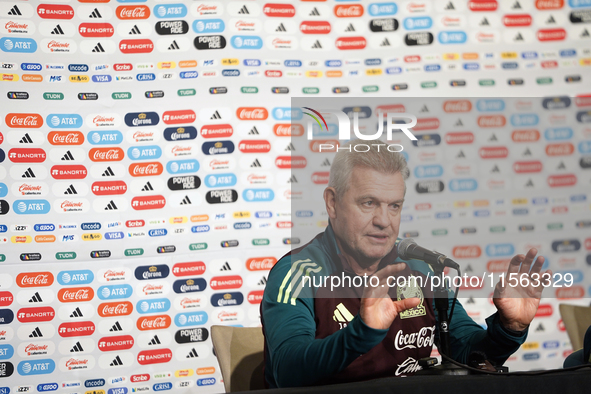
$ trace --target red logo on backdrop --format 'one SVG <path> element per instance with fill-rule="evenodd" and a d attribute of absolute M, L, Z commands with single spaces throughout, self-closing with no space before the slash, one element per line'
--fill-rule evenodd
<path fill-rule="evenodd" d="M 0 294 L 0 307 L 7 306 L 11 305 L 13 301 L 13 294 L 7 291 L 1 291 Z"/>
<path fill-rule="evenodd" d="M 483 128 L 503 127 L 506 123 L 506 118 L 502 115 L 488 115 L 486 116 L 479 116 L 478 119 L 478 125 Z"/>
<path fill-rule="evenodd" d="M 505 15 L 503 18 L 503 22 L 505 26 L 510 27 L 515 27 L 530 26 L 532 23 L 532 17 L 528 14 L 517 14 L 515 15 Z"/>
<path fill-rule="evenodd" d="M 490 260 L 487 264 L 487 271 L 493 273 L 502 272 L 506 272 L 508 268 L 510 263 L 510 259 L 503 259 L 499 260 Z"/>
<path fill-rule="evenodd" d="M 236 116 L 241 120 L 266 120 L 268 117 L 268 111 L 263 107 L 239 107 L 236 112 Z"/>
<path fill-rule="evenodd" d="M 483 147 L 479 149 L 479 155 L 482 159 L 503 158 L 507 157 L 509 153 L 508 149 L 503 146 L 499 146 L 501 147 Z"/>
<path fill-rule="evenodd" d="M 265 76 L 268 77 L 280 77 L 284 74 L 281 73 L 283 72 L 279 70 L 266 70 L 265 72 Z"/>
<path fill-rule="evenodd" d="M 566 206 L 554 206 L 556 207 L 552 207 L 552 213 L 555 214 L 563 214 L 568 212 L 568 207 Z"/>
<path fill-rule="evenodd" d="M 148 350 L 139 352 L 137 359 L 139 364 L 143 365 L 161 363 L 165 363 L 169 362 L 172 358 L 172 351 L 169 349 L 156 349 L 152 350 Z"/>
<path fill-rule="evenodd" d="M 440 124 L 440 122 L 438 118 L 424 118 L 420 119 L 417 119 L 417 124 L 411 129 L 415 131 L 432 130 L 439 128 Z"/>
<path fill-rule="evenodd" d="M 134 344 L 134 338 L 130 335 L 124 335 L 120 336 L 106 337 L 101 338 L 98 342 L 98 349 L 104 352 L 109 351 L 113 351 L 124 350 L 132 348 Z"/>
<path fill-rule="evenodd" d="M 166 315 L 157 315 L 155 316 L 147 316 L 139 318 L 136 324 L 137 328 L 142 331 L 150 330 L 163 329 L 168 328 L 171 324 L 171 320 L 170 316 Z"/>
<path fill-rule="evenodd" d="M 94 162 L 122 161 L 125 155 L 124 152 L 121 148 L 115 147 L 111 147 L 109 148 L 94 148 L 90 150 L 89 154 L 89 158 Z"/>
<path fill-rule="evenodd" d="M 242 278 L 237 275 L 232 276 L 225 276 L 213 277 L 210 281 L 210 287 L 214 290 L 239 289 L 242 286 L 243 282 Z"/>
<path fill-rule="evenodd" d="M 360 4 L 353 4 L 351 5 L 338 5 L 334 7 L 334 13 L 337 17 L 341 18 L 348 17 L 361 17 L 364 13 L 364 7 Z"/>
<path fill-rule="evenodd" d="M 50 144 L 55 145 L 79 145 L 83 144 L 85 139 L 83 133 L 76 131 L 55 131 L 48 134 L 48 140 Z"/>
<path fill-rule="evenodd" d="M 134 197 L 131 202 L 131 205 L 134 210 L 141 210 L 160 209 L 164 207 L 166 203 L 165 198 L 161 195 L 157 195 L 153 196 L 146 196 Z"/>
<path fill-rule="evenodd" d="M 421 61 L 421 57 L 418 55 L 408 55 L 404 57 L 404 61 L 408 63 L 412 63 Z"/>
<path fill-rule="evenodd" d="M 268 141 L 264 140 L 242 140 L 239 144 L 239 150 L 244 153 L 265 153 L 271 151 L 271 145 Z"/>
<path fill-rule="evenodd" d="M 295 168 L 305 168 L 307 164 L 307 159 L 303 156 L 279 156 L 275 159 L 275 163 L 277 167 L 282 169 Z"/>
<path fill-rule="evenodd" d="M 58 293 L 58 299 L 62 302 L 80 302 L 91 301 L 94 297 L 94 292 L 93 288 L 89 287 L 75 287 L 71 288 L 67 288 L 61 289 Z"/>
<path fill-rule="evenodd" d="M 264 5 L 263 10 L 264 14 L 269 17 L 294 17 L 296 12 L 294 6 L 290 4 L 282 4 L 268 3 Z"/>
<path fill-rule="evenodd" d="M 145 382 L 150 380 L 150 375 L 148 374 L 136 374 L 138 375 L 134 375 L 130 376 L 130 381 L 133 383 Z"/>
<path fill-rule="evenodd" d="M 475 138 L 473 133 L 471 132 L 452 132 L 445 135 L 445 137 L 446 143 L 451 145 L 456 144 L 472 144 Z"/>
<path fill-rule="evenodd" d="M 282 229 L 287 228 L 291 228 L 293 227 L 293 223 L 290 221 L 280 221 L 276 223 L 277 228 L 281 228 Z"/>
<path fill-rule="evenodd" d="M 548 68 L 557 68 L 558 66 L 558 62 L 554 60 L 550 60 L 546 61 L 543 61 L 540 63 L 541 67 L 545 69 Z"/>
<path fill-rule="evenodd" d="M 300 124 L 275 124 L 273 128 L 274 135 L 281 137 L 298 136 L 302 136 L 304 133 L 304 127 Z"/>
<path fill-rule="evenodd" d="M 585 247 L 587 250 L 591 250 L 591 238 L 587 238 L 584 243 Z"/>
<path fill-rule="evenodd" d="M 133 305 L 127 301 L 122 302 L 109 302 L 100 304 L 97 310 L 101 317 L 118 316 L 123 316 L 130 315 L 133 310 Z"/>
<path fill-rule="evenodd" d="M 114 32 L 113 26 L 109 23 L 83 23 L 79 25 L 79 32 L 81 36 L 86 37 L 109 37 L 113 36 Z"/>
<path fill-rule="evenodd" d="M 78 2 L 83 3 L 107 3 L 111 1 L 112 0 L 78 0 Z"/>
<path fill-rule="evenodd" d="M 169 111 L 163 112 L 162 119 L 165 124 L 175 124 L 188 123 L 192 123 L 196 120 L 196 115 L 194 111 L 189 109 L 190 110 L 185 110 Z"/>
<path fill-rule="evenodd" d="M 252 291 L 248 294 L 247 299 L 250 304 L 259 304 L 262 302 L 264 291 L 262 290 L 258 290 L 256 291 Z"/>
<path fill-rule="evenodd" d="M 55 316 L 55 311 L 52 307 L 46 306 L 47 307 L 23 308 L 17 311 L 17 318 L 21 323 L 40 322 L 52 321 Z"/>
<path fill-rule="evenodd" d="M 32 272 L 28 273 L 22 273 L 17 275 L 16 282 L 19 287 L 42 287 L 51 286 L 54 281 L 54 275 L 50 272 Z"/>
<path fill-rule="evenodd" d="M 133 65 L 129 63 L 119 63 L 113 65 L 113 69 L 116 71 L 130 71 L 133 69 Z"/>
<path fill-rule="evenodd" d="M 14 148 L 9 150 L 8 155 L 9 160 L 15 163 L 40 163 L 46 161 L 46 154 L 44 150 L 40 148 Z"/>
<path fill-rule="evenodd" d="M 581 298 L 585 295 L 585 291 L 583 287 L 578 285 L 574 285 L 576 286 L 560 288 L 556 289 L 556 298 L 559 299 L 577 299 Z"/>
<path fill-rule="evenodd" d="M 153 51 L 154 45 L 152 41 L 148 39 L 138 39 L 134 40 L 122 40 L 119 44 L 119 48 L 122 53 L 149 53 Z"/>
<path fill-rule="evenodd" d="M 565 39 L 567 34 L 565 30 L 561 28 L 557 28 L 555 29 L 542 29 L 538 30 L 537 35 L 538 40 L 541 41 L 560 41 Z"/>
<path fill-rule="evenodd" d="M 468 100 L 452 100 L 450 101 L 445 101 L 443 107 L 444 111 L 447 113 L 470 112 L 472 108 L 472 103 Z"/>
<path fill-rule="evenodd" d="M 403 113 L 407 110 L 405 110 L 405 106 L 402 104 L 394 104 L 390 105 L 383 105 L 376 107 L 375 113 L 379 116 L 380 114 L 395 113 Z"/>
<path fill-rule="evenodd" d="M 126 193 L 127 189 L 127 184 L 123 181 L 101 181 L 97 182 L 94 182 L 91 187 L 93 194 L 98 195 L 118 195 Z"/>
<path fill-rule="evenodd" d="M 39 128 L 44 124 L 43 119 L 40 114 L 28 113 L 10 113 L 5 116 L 5 121 L 7 126 L 11 128 Z"/>
<path fill-rule="evenodd" d="M 95 330 L 95 324 L 91 321 L 81 322 L 63 323 L 58 327 L 58 332 L 61 337 L 68 337 L 89 336 L 93 334 Z"/>
<path fill-rule="evenodd" d="M 50 171 L 51 175 L 54 179 L 82 179 L 86 178 L 87 174 L 87 170 L 85 166 L 81 165 L 68 165 L 70 166 L 62 165 L 57 165 L 52 167 Z"/>
<path fill-rule="evenodd" d="M 331 31 L 331 24 L 327 21 L 305 21 L 300 24 L 300 31 L 304 34 L 329 34 Z"/>
<path fill-rule="evenodd" d="M 3 134 L 0 132 L 0 144 L 2 144 L 4 140 Z"/>
<path fill-rule="evenodd" d="M 206 268 L 205 264 L 199 261 L 198 262 L 194 262 L 178 263 L 174 264 L 172 268 L 172 272 L 174 276 L 183 276 L 200 275 L 204 273 Z"/>
<path fill-rule="evenodd" d="M 591 106 L 591 95 L 582 95 L 575 97 L 575 103 L 578 107 Z M 2 140 L 0 135 L 0 144 Z"/>
<path fill-rule="evenodd" d="M 201 135 L 205 138 L 222 138 L 229 137 L 233 135 L 233 127 L 229 124 L 222 124 L 218 125 L 204 125 L 201 129 Z"/>
<path fill-rule="evenodd" d="M 539 140 L 540 136 L 540 134 L 538 130 L 534 129 L 529 129 L 527 130 L 516 130 L 512 132 L 512 141 L 517 142 L 534 142 Z"/>
<path fill-rule="evenodd" d="M 552 175 L 548 177 L 547 181 L 549 186 L 553 188 L 556 187 L 567 187 L 576 185 L 577 181 L 577 178 L 575 174 L 564 174 L 560 175 Z"/>
<path fill-rule="evenodd" d="M 336 47 L 341 50 L 353 50 L 364 49 L 367 44 L 366 38 L 359 36 L 357 37 L 341 37 L 336 40 Z"/>
<path fill-rule="evenodd" d="M 564 156 L 571 155 L 574 151 L 574 145 L 570 143 L 558 143 L 554 144 L 548 144 L 545 149 L 546 155 L 549 156 Z"/>
<path fill-rule="evenodd" d="M 257 257 L 255 258 L 249 258 L 246 263 L 246 268 L 250 271 L 270 270 L 277 262 L 277 259 L 273 257 Z"/>
<path fill-rule="evenodd" d="M 329 180 L 329 172 L 314 172 L 312 175 L 312 180 L 314 184 L 328 184 Z"/>
<path fill-rule="evenodd" d="M 536 0 L 535 5 L 535 7 L 539 10 L 561 9 L 564 5 L 564 0 Z"/>
<path fill-rule="evenodd" d="M 417 203 L 419 204 L 415 204 L 415 210 L 430 210 L 432 207 L 433 206 L 429 203 Z"/>
<path fill-rule="evenodd" d="M 129 174 L 135 177 L 146 176 L 156 176 L 162 174 L 163 170 L 163 165 L 159 162 L 149 162 L 145 163 L 138 163 L 130 165 L 129 170 Z"/>
<path fill-rule="evenodd" d="M 145 221 L 141 219 L 137 220 L 130 220 L 126 221 L 126 227 L 131 228 L 143 227 L 145 225 Z"/>
<path fill-rule="evenodd" d="M 535 315 L 535 317 L 547 317 L 552 316 L 553 312 L 553 308 L 551 304 L 540 304 L 537 311 Z"/>
<path fill-rule="evenodd" d="M 541 172 L 543 168 L 543 165 L 541 161 L 518 161 L 513 164 L 513 168 L 515 173 L 534 173 Z"/>
<path fill-rule="evenodd" d="M 494 11 L 497 9 L 498 5 L 496 0 L 471 0 L 467 3 L 471 11 L 479 12 L 480 11 Z"/>
<path fill-rule="evenodd" d="M 44 19 L 72 19 L 74 16 L 74 11 L 72 7 L 68 5 L 48 4 L 40 4 L 37 8 L 37 12 L 40 17 Z"/>
<path fill-rule="evenodd" d="M 121 6 L 117 7 L 116 12 L 117 17 L 122 20 L 133 19 L 147 19 L 150 15 L 150 11 L 149 7 L 141 5 L 137 5 L 133 6 Z"/>
<path fill-rule="evenodd" d="M 458 246 L 454 247 L 452 251 L 452 255 L 457 258 L 477 258 L 481 256 L 481 248 L 477 245 L 469 245 L 465 246 Z"/>
<path fill-rule="evenodd" d="M 315 141 L 311 141 L 310 140 L 309 147 L 312 152 L 319 153 L 322 145 L 322 152 L 337 152 L 337 149 L 340 145 L 338 140 L 313 140 Z M 332 148 L 327 147 L 330 145 Z"/>

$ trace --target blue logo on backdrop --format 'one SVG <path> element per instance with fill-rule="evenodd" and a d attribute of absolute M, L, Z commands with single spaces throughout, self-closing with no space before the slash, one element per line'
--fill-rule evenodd
<path fill-rule="evenodd" d="M 284 66 L 287 67 L 300 67 L 302 66 L 302 62 L 299 60 L 285 60 L 284 62 Z"/>
<path fill-rule="evenodd" d="M 144 160 L 157 159 L 161 157 L 162 153 L 160 146 L 156 145 L 149 145 L 151 146 L 130 147 L 127 152 L 128 157 L 133 160 Z"/>
<path fill-rule="evenodd" d="M 205 184 L 209 187 L 213 188 L 214 187 L 219 187 L 234 186 L 237 182 L 237 176 L 231 173 L 226 174 L 211 174 L 205 177 Z"/>
<path fill-rule="evenodd" d="M 572 8 L 578 8 L 587 7 L 591 7 L 591 0 L 568 0 L 569 6 Z"/>
<path fill-rule="evenodd" d="M 313 215 L 313 211 L 309 210 L 298 210 L 300 211 L 296 211 L 296 217 L 312 217 Z"/>
<path fill-rule="evenodd" d="M 240 71 L 237 69 L 224 69 L 226 70 L 222 70 L 222 76 L 227 77 L 236 77 L 240 76 Z"/>
<path fill-rule="evenodd" d="M 188 79 L 197 78 L 198 76 L 198 71 L 184 71 L 180 73 L 179 76 L 182 79 Z"/>
<path fill-rule="evenodd" d="M 71 72 L 87 72 L 89 69 L 88 65 L 84 64 L 72 64 L 68 65 L 68 70 Z"/>
<path fill-rule="evenodd" d="M 385 69 L 385 70 L 387 74 L 398 74 L 402 73 L 402 68 L 400 67 L 389 67 Z"/>
<path fill-rule="evenodd" d="M 34 53 L 37 49 L 37 44 L 35 40 L 27 38 L 4 38 L 0 39 L 0 49 L 5 52 L 30 53 Z"/>
<path fill-rule="evenodd" d="M 566 49 L 560 51 L 559 54 L 562 57 L 571 57 L 576 56 L 577 53 L 575 49 Z"/>
<path fill-rule="evenodd" d="M 171 382 L 166 382 L 164 383 L 157 383 L 153 385 L 153 391 L 162 391 L 171 390 L 172 388 L 173 387 Z"/>
<path fill-rule="evenodd" d="M 4 344 L 6 345 L 0 345 L 0 360 L 3 360 L 11 358 L 14 354 L 14 350 L 13 346 L 9 344 Z"/>
<path fill-rule="evenodd" d="M 443 172 L 443 167 L 440 165 L 420 165 L 415 167 L 414 173 L 415 177 L 420 178 L 437 177 L 442 176 Z"/>
<path fill-rule="evenodd" d="M 192 232 L 195 233 L 209 232 L 210 230 L 210 226 L 208 225 L 196 225 L 198 226 L 193 226 L 191 229 Z"/>
<path fill-rule="evenodd" d="M 81 116 L 77 114 L 49 114 L 46 119 L 46 122 L 50 128 L 80 128 L 83 124 L 83 120 Z"/>
<path fill-rule="evenodd" d="M 261 65 L 261 61 L 258 59 L 245 59 L 244 58 L 243 63 L 245 66 L 254 67 L 259 66 Z"/>
<path fill-rule="evenodd" d="M 243 192 L 243 199 L 249 202 L 259 202 L 272 201 L 274 198 L 274 193 L 272 189 L 245 189 Z"/>
<path fill-rule="evenodd" d="M 55 230 L 55 225 L 53 224 L 35 224 L 34 227 L 34 231 L 38 232 L 53 231 Z"/>
<path fill-rule="evenodd" d="M 463 68 L 468 71 L 475 71 L 479 70 L 480 66 L 478 63 L 474 63 L 470 62 L 472 63 L 465 63 L 463 64 Z"/>
<path fill-rule="evenodd" d="M 530 114 L 513 114 L 510 119 L 511 125 L 516 126 L 530 126 L 537 125 L 539 121 L 539 118 L 537 114 L 533 113 L 528 113 Z"/>
<path fill-rule="evenodd" d="M 263 44 L 263 40 L 257 36 L 233 36 L 231 39 L 231 44 L 233 48 L 238 49 L 261 49 Z"/>
<path fill-rule="evenodd" d="M 57 278 L 58 283 L 63 286 L 66 285 L 77 285 L 90 284 L 94 279 L 94 273 L 90 270 L 71 270 L 67 271 L 62 271 L 58 273 Z"/>
<path fill-rule="evenodd" d="M 163 134 L 165 139 L 168 141 L 175 141 L 192 140 L 196 138 L 198 134 L 196 128 L 192 126 L 187 126 L 185 127 L 176 128 L 174 127 L 165 129 Z"/>
<path fill-rule="evenodd" d="M 193 326 L 198 325 L 202 325 L 206 324 L 208 320 L 208 316 L 206 312 L 198 311 L 199 312 L 181 313 L 177 314 L 174 319 L 175 325 L 178 327 Z"/>
<path fill-rule="evenodd" d="M 426 16 L 421 16 L 423 17 L 411 17 L 405 18 L 404 22 L 404 26 L 406 30 L 410 30 L 427 29 L 432 27 L 432 20 L 430 17 Z"/>
<path fill-rule="evenodd" d="M 447 219 L 451 218 L 452 215 L 451 212 L 439 212 L 435 214 L 435 218 L 438 219 Z"/>
<path fill-rule="evenodd" d="M 232 141 L 214 141 L 212 142 L 207 142 L 203 143 L 202 148 L 203 153 L 207 155 L 226 154 L 230 154 L 234 151 L 235 147 Z"/>
<path fill-rule="evenodd" d="M 469 191 L 477 190 L 478 184 L 477 180 L 472 178 L 467 178 L 465 179 L 454 179 L 450 180 L 449 185 L 450 190 L 454 192 Z"/>
<path fill-rule="evenodd" d="M 197 380 L 197 386 L 206 386 L 213 385 L 216 383 L 216 379 L 214 378 L 203 378 Z"/>
<path fill-rule="evenodd" d="M 108 232 L 104 234 L 105 239 L 109 240 L 113 240 L 124 239 L 124 233 L 122 232 Z"/>
<path fill-rule="evenodd" d="M 112 79 L 110 75 L 93 75 L 92 77 L 92 81 L 95 82 L 99 83 L 104 82 L 111 82 Z"/>
<path fill-rule="evenodd" d="M 7 194 L 8 188 L 7 190 L 7 185 L 3 183 L 0 183 L 0 197 L 5 197 Z M 1 159 L 0 161 L 1 163 Z"/>
<path fill-rule="evenodd" d="M 217 33 L 225 31 L 225 25 L 223 19 L 202 19 L 193 21 L 192 27 L 195 33 Z"/>
<path fill-rule="evenodd" d="M 490 211 L 486 209 L 480 209 L 482 210 L 478 210 L 474 211 L 474 216 L 477 217 L 486 217 L 490 216 Z"/>
<path fill-rule="evenodd" d="M 328 67 L 341 67 L 342 65 L 342 61 L 340 60 L 326 60 L 325 62 L 325 66 Z"/>
<path fill-rule="evenodd" d="M 515 253 L 515 249 L 513 244 L 507 243 L 501 244 L 488 244 L 485 249 L 487 256 L 491 257 L 502 256 L 511 256 Z"/>
<path fill-rule="evenodd" d="M 46 200 L 39 199 L 37 200 L 15 200 L 13 204 L 13 210 L 18 214 L 47 214 L 50 210 L 50 203 Z"/>
<path fill-rule="evenodd" d="M 121 387 L 117 388 L 113 388 L 109 389 L 107 393 L 110 394 L 127 394 L 128 390 L 127 387 Z"/>
<path fill-rule="evenodd" d="M 190 278 L 188 279 L 178 280 L 173 283 L 173 289 L 175 293 L 179 294 L 193 292 L 199 292 L 204 291 L 207 287 L 207 281 L 203 278 Z"/>
<path fill-rule="evenodd" d="M 371 16 L 379 16 L 392 15 L 396 14 L 397 10 L 397 5 L 393 2 L 389 2 L 387 3 L 372 3 L 367 7 L 368 11 Z"/>
<path fill-rule="evenodd" d="M 90 379 L 85 381 L 84 383 L 85 387 L 101 387 L 105 385 L 105 379 L 100 378 L 102 379 Z"/>
<path fill-rule="evenodd" d="M 136 79 L 139 81 L 152 81 L 156 79 L 156 77 L 154 73 L 140 73 L 136 75 Z"/>
<path fill-rule="evenodd" d="M 482 99 L 477 101 L 476 106 L 477 110 L 481 112 L 494 112 L 503 111 L 505 108 L 505 104 L 504 100 L 498 99 Z"/>
<path fill-rule="evenodd" d="M 238 222 L 233 224 L 234 229 L 239 230 L 250 229 L 252 226 L 253 225 L 249 222 Z"/>
<path fill-rule="evenodd" d="M 162 19 L 163 18 L 181 18 L 187 16 L 187 8 L 184 4 L 178 3 L 177 4 L 159 5 L 154 8 L 154 15 L 158 18 Z"/>
<path fill-rule="evenodd" d="M 168 173 L 173 174 L 180 174 L 197 172 L 199 169 L 199 164 L 197 160 L 193 159 L 189 159 L 187 160 L 169 161 L 166 166 Z"/>
<path fill-rule="evenodd" d="M 54 391 L 58 389 L 59 387 L 58 383 L 47 383 L 43 384 L 38 384 L 37 389 L 37 391 L 41 392 L 50 391 Z"/>
<path fill-rule="evenodd" d="M 580 153 L 585 154 L 591 153 L 591 141 L 583 141 L 578 144 L 578 149 Z"/>
<path fill-rule="evenodd" d="M 364 63 L 365 63 L 366 66 L 374 66 L 381 65 L 382 62 L 381 59 L 377 58 L 373 58 L 369 59 L 365 59 Z"/>
<path fill-rule="evenodd" d="M 255 213 L 255 217 L 258 218 L 262 218 L 267 219 L 272 217 L 272 212 L 270 211 L 258 211 L 256 212 Z"/>
<path fill-rule="evenodd" d="M 159 229 L 153 229 L 148 232 L 149 236 L 152 237 L 166 236 L 167 234 L 167 229 L 163 228 Z"/>
<path fill-rule="evenodd" d="M 42 359 L 40 360 L 35 360 L 21 361 L 18 365 L 17 370 L 20 375 L 24 376 L 35 375 L 48 374 L 52 373 L 55 369 L 55 362 L 51 359 Z"/>
<path fill-rule="evenodd" d="M 466 42 L 467 38 L 467 34 L 462 31 L 445 31 L 439 33 L 438 36 L 439 42 L 443 44 L 461 44 Z"/>
<path fill-rule="evenodd" d="M 121 132 L 116 130 L 109 131 L 92 131 L 87 134 L 87 140 L 93 145 L 119 145 L 123 140 L 123 136 Z"/>
<path fill-rule="evenodd" d="M 501 65 L 503 69 L 517 69 L 518 67 L 518 63 L 516 62 L 502 62 Z"/>
<path fill-rule="evenodd" d="M 546 139 L 551 141 L 562 140 L 567 140 L 572 138 L 573 136 L 573 130 L 569 127 L 564 127 L 560 128 L 549 128 L 545 130 L 544 135 Z"/>
<path fill-rule="evenodd" d="M 0 324 L 9 324 L 13 321 L 14 317 L 14 312 L 10 309 L 0 309 Z"/>
<path fill-rule="evenodd" d="M 301 120 L 303 117 L 303 113 L 300 108 L 282 107 L 276 107 L 272 109 L 272 114 L 275 120 Z"/>
<path fill-rule="evenodd" d="M 89 223 L 82 223 L 81 225 L 81 229 L 85 231 L 101 230 L 101 224 L 97 222 L 91 222 Z"/>
<path fill-rule="evenodd" d="M 7 232 L 8 228 L 6 225 L 0 224 L 0 233 L 4 233 Z"/>
<path fill-rule="evenodd" d="M 243 303 L 244 297 L 242 293 L 238 292 L 231 292 L 229 293 L 215 294 L 211 296 L 211 302 L 212 306 L 216 307 L 233 306 L 240 305 Z"/>
<path fill-rule="evenodd" d="M 158 298 L 160 299 L 146 300 L 139 300 L 136 305 L 136 309 L 140 314 L 165 312 L 169 310 L 171 306 L 170 300 L 166 298 Z"/>
<path fill-rule="evenodd" d="M 431 64 L 427 65 L 424 65 L 424 70 L 427 72 L 439 71 L 441 70 L 441 66 L 438 64 Z"/>
<path fill-rule="evenodd" d="M 120 285 L 116 285 L 102 286 L 97 289 L 97 296 L 102 300 L 121 299 L 128 298 L 132 295 L 133 290 L 131 286 L 127 284 Z"/>
<path fill-rule="evenodd" d="M 535 59 L 538 57 L 538 53 L 534 51 L 525 51 L 521 53 L 522 58 L 525 59 Z"/>
<path fill-rule="evenodd" d="M 41 64 L 37 63 L 21 63 L 21 69 L 24 71 L 41 71 L 42 69 L 42 68 Z"/>

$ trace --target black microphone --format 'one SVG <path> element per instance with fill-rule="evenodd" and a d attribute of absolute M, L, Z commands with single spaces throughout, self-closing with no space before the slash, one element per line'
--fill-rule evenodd
<path fill-rule="evenodd" d="M 430 265 L 434 265 L 439 264 L 457 270 L 459 269 L 459 265 L 455 262 L 443 254 L 426 249 L 417 245 L 413 239 L 407 238 L 396 242 L 398 255 L 402 259 L 406 260 L 413 259 L 417 259 L 425 262 Z"/>

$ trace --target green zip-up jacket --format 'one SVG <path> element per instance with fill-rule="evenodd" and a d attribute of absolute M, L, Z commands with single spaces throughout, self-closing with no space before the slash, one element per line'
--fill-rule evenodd
<path fill-rule="evenodd" d="M 289 253 L 278 261 L 270 272 L 261 305 L 261 318 L 265 340 L 265 383 L 271 388 L 340 383 L 392 376 L 409 376 L 421 368 L 418 364 L 418 359 L 430 356 L 432 345 L 439 340 L 432 291 L 427 287 L 407 286 L 403 288 L 392 287 L 388 292 L 393 300 L 418 296 L 423 301 L 418 306 L 398 315 L 389 329 L 380 330 L 368 327 L 359 316 L 360 302 L 363 287 L 358 286 L 360 277 L 351 270 L 339 251 L 331 225 L 306 245 Z M 496 313 L 486 319 L 487 329 L 483 329 L 470 318 L 460 303 L 456 303 L 450 326 L 451 357 L 465 364 L 469 355 L 474 351 L 484 352 L 490 361 L 501 364 L 526 341 L 527 331 L 515 332 L 503 328 Z M 433 274 L 430 267 L 420 260 L 400 260 L 395 249 L 380 262 L 379 270 L 388 264 L 405 262 L 407 266 L 402 275 L 426 278 Z M 347 284 L 331 291 L 330 279 L 323 285 L 326 276 L 346 277 L 352 279 L 352 285 Z"/>

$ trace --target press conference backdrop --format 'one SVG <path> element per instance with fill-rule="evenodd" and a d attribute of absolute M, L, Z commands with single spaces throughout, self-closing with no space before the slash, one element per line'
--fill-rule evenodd
<path fill-rule="evenodd" d="M 357 107 L 363 106 L 366 97 L 471 97 L 471 110 L 477 115 L 479 97 L 524 97 L 520 109 L 508 105 L 498 112 L 507 119 L 527 106 L 552 113 L 553 127 L 530 124 L 514 138 L 515 123 L 498 130 L 499 142 L 476 142 L 513 149 L 521 135 L 538 148 L 530 159 L 549 166 L 536 176 L 536 200 L 512 186 L 507 189 L 502 224 L 479 227 L 473 235 L 474 211 L 492 210 L 489 190 L 481 183 L 460 183 L 475 186 L 469 199 L 447 184 L 438 193 L 407 204 L 402 231 L 422 241 L 446 234 L 445 247 L 469 248 L 474 272 L 484 263 L 493 272 L 498 262 L 494 244 L 509 245 L 499 250 L 521 252 L 530 243 L 541 248 L 553 270 L 576 269 L 578 284 L 589 274 L 589 154 L 589 100 L 583 96 L 589 92 L 591 2 L 582 0 L 496 1 L 308 2 L 207 2 L 70 0 L 45 2 L 1 1 L 0 184 L 0 393 L 54 391 L 120 394 L 175 389 L 204 392 L 222 391 L 221 376 L 208 334 L 211 324 L 259 325 L 259 306 L 268 271 L 293 241 L 295 170 L 293 157 L 314 152 L 294 152 L 301 127 L 291 125 L 291 97 L 359 97 Z M 507 363 L 514 369 L 558 367 L 571 349 L 554 299 L 543 301 L 526 345 Z M 480 323 L 493 308 L 487 298 L 464 289 L 466 310 Z M 436 176 L 450 183 L 455 174 L 443 164 L 455 159 L 435 154 L 430 164 L 446 169 Z M 589 289 L 579 284 L 561 297 L 587 304 Z M 506 172 L 506 184 L 513 185 L 513 163 L 518 157 L 495 157 Z M 449 130 L 437 127 L 428 131 L 447 152 L 454 141 L 444 137 Z M 447 221 L 419 220 L 435 213 L 436 201 L 446 201 Z M 309 236 L 322 230 L 327 216 L 313 209 Z M 467 144 L 465 151 L 476 162 L 486 160 Z M 542 107 L 542 96 L 557 97 L 551 109 Z M 508 231 L 490 242 L 489 231 Z M 409 181 L 412 189 L 421 175 L 414 173 Z M 409 164 L 420 164 L 419 156 L 409 158 Z M 326 172 L 328 167 L 320 161 L 317 171 Z M 314 179 L 325 185 L 326 175 Z"/>

